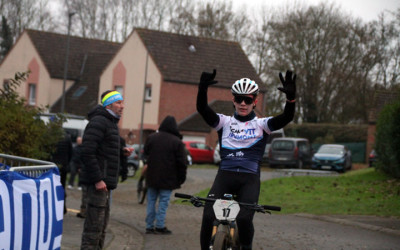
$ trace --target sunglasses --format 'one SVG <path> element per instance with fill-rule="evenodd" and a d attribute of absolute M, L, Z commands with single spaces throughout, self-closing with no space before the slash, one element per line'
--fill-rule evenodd
<path fill-rule="evenodd" d="M 239 104 L 243 102 L 244 100 L 245 104 L 249 105 L 253 103 L 254 101 L 254 99 L 250 97 L 245 96 L 241 96 L 237 95 L 239 96 L 234 96 L 234 101 Z"/>

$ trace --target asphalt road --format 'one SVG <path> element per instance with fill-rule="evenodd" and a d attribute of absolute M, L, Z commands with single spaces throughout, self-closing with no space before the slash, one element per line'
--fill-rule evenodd
<path fill-rule="evenodd" d="M 277 213 L 270 215 L 256 213 L 254 222 L 256 232 L 254 238 L 253 249 L 400 249 L 400 220 L 392 218 L 381 218 L 373 216 L 316 216 L 307 214 L 281 215 Z M 128 181 L 119 185 L 118 189 L 113 192 L 113 197 L 110 223 L 108 227 L 106 241 L 107 249 L 161 249 L 199 249 L 199 237 L 202 209 L 185 205 L 171 204 L 168 210 L 166 219 L 167 227 L 173 231 L 172 235 L 145 235 L 145 205 L 138 204 L 136 198 L 136 181 L 130 178 Z M 64 230 L 62 242 L 62 249 L 79 249 L 83 220 L 76 217 L 75 212 L 79 205 L 80 192 L 76 190 L 67 190 L 69 195 L 67 199 L 68 214 L 64 218 Z M 192 194 L 210 186 L 215 176 L 216 170 L 210 169 L 189 169 L 187 181 L 177 192 Z M 281 172 L 262 172 L 262 180 L 279 177 L 285 174 Z"/>

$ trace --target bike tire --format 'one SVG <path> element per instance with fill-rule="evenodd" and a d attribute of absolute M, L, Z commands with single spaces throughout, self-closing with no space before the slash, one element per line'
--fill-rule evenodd
<path fill-rule="evenodd" d="M 140 178 L 139 182 L 138 183 L 137 194 L 138 202 L 139 204 L 143 204 L 145 200 L 147 192 L 146 181 L 145 183 L 145 178 Z"/>
<path fill-rule="evenodd" d="M 213 250 L 224 250 L 228 248 L 229 237 L 227 233 L 223 231 L 218 231 L 215 236 L 214 239 L 213 246 Z"/>

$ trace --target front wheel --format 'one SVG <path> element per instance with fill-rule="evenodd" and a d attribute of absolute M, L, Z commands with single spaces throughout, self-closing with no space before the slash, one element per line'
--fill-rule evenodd
<path fill-rule="evenodd" d="M 215 236 L 213 244 L 213 250 L 223 250 L 228 248 L 229 237 L 228 239 L 228 233 L 222 231 L 218 231 Z"/>

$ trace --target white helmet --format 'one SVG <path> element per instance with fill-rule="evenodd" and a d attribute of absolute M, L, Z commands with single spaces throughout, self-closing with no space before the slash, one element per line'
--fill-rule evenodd
<path fill-rule="evenodd" d="M 248 78 L 243 78 L 239 80 L 238 80 L 232 85 L 232 89 L 231 90 L 233 95 L 243 95 L 248 94 L 257 95 L 259 91 L 259 90 L 258 86 L 256 82 Z"/>

